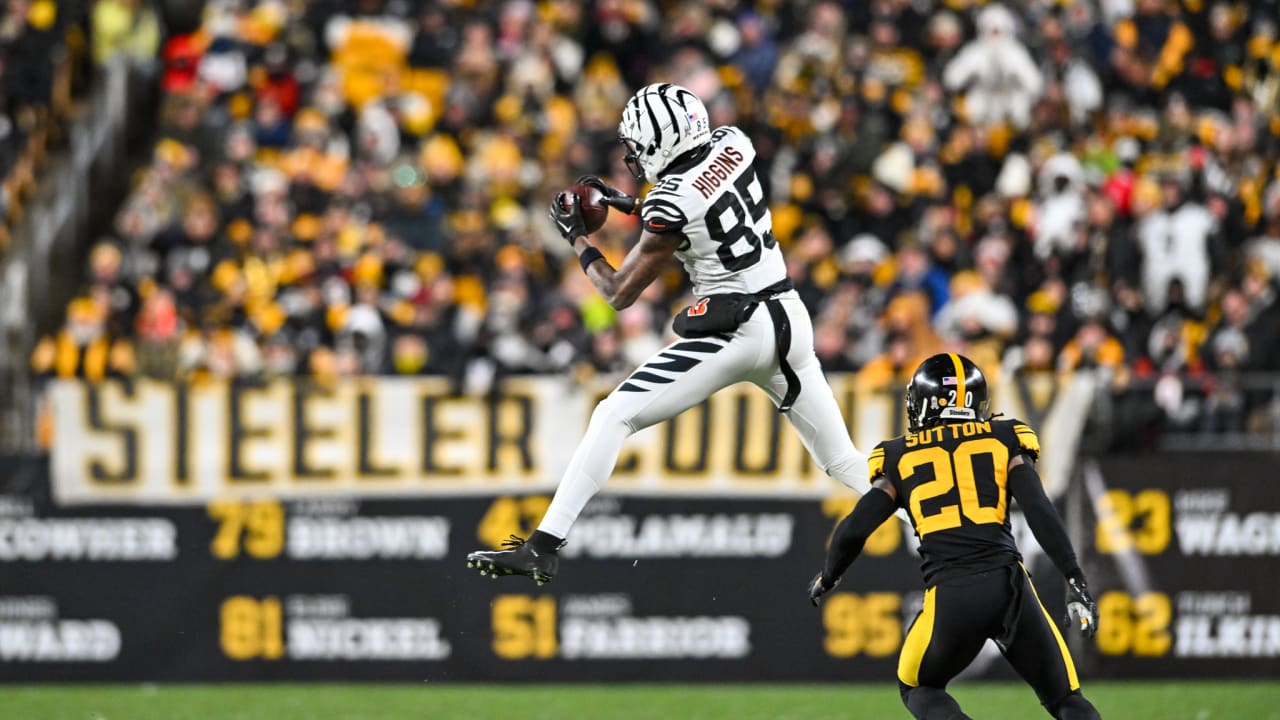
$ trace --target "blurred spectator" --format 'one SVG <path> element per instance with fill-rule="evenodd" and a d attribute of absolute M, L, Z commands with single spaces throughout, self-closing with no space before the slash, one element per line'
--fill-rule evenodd
<path fill-rule="evenodd" d="M 1027 49 L 1016 39 L 1017 27 L 1013 14 L 1002 4 L 990 4 L 978 13 L 976 21 L 979 36 L 963 47 L 959 53 L 947 66 L 943 75 L 943 83 L 951 91 L 965 90 L 965 102 L 970 120 L 980 125 L 991 125 L 1008 121 L 1018 128 L 1024 128 L 1029 124 L 1032 105 L 1042 92 L 1044 79 Z"/>
<path fill-rule="evenodd" d="M 972 344 L 987 339 L 994 339 L 998 347 L 1003 345 L 1003 341 L 1013 336 L 1018 328 L 1018 316 L 1017 309 L 1009 298 L 992 292 L 981 278 L 976 273 L 966 272 L 955 276 L 951 284 L 950 299 L 939 311 L 934 321 L 939 333 L 944 337 L 962 339 Z"/>
<path fill-rule="evenodd" d="M 1280 277 L 1280 178 L 1277 178 L 1270 186 L 1264 196 L 1263 225 L 1261 233 L 1249 241 L 1247 251 L 1249 256 L 1260 261 L 1268 274 L 1272 277 Z"/>
<path fill-rule="evenodd" d="M 921 291 L 928 297 L 931 314 L 937 313 L 949 300 L 950 293 L 948 273 L 942 268 L 934 264 L 927 253 L 918 246 L 907 246 L 898 255 L 899 268 L 897 276 L 890 290 L 890 295 Z"/>
<path fill-rule="evenodd" d="M 72 92 L 83 90 L 80 60 L 83 56 L 82 44 L 68 41 L 82 38 L 78 24 L 85 9 L 72 4 L 60 7 L 52 0 L 15 0 L 0 7 L 0 254 L 7 250 L 11 240 L 11 229 L 25 214 L 25 205 L 36 189 L 38 173 L 50 150 L 64 139 L 63 123 L 74 111 Z"/>
<path fill-rule="evenodd" d="M 543 217 L 547 198 L 585 172 L 601 173 L 630 193 L 645 191 L 625 170 L 615 132 L 621 107 L 632 90 L 651 81 L 678 80 L 702 95 L 715 124 L 737 124 L 751 136 L 787 270 L 815 319 L 815 344 L 826 369 L 855 372 L 866 385 L 900 384 L 916 360 L 945 347 L 961 348 L 985 365 L 1027 372 L 1106 368 L 1120 387 L 1142 387 L 1141 418 L 1178 418 L 1179 427 L 1240 427 L 1236 388 L 1249 371 L 1280 370 L 1280 173 L 1280 47 L 1272 5 L 1127 2 L 1040 4 L 753 2 L 670 5 L 642 0 L 530 3 L 278 2 L 210 3 L 199 31 L 166 39 L 160 131 L 114 220 L 114 240 L 92 251 L 88 275 L 67 326 L 40 344 L 36 365 L 173 378 L 313 375 L 325 381 L 357 373 L 445 374 L 466 391 L 483 391 L 509 373 L 569 372 L 574 379 L 626 371 L 669 337 L 669 318 L 690 296 L 686 280 L 674 267 L 621 315 L 602 303 Z M 105 0 L 95 6 L 95 59 L 122 51 L 153 59 L 159 39 L 145 2 Z M 0 159 L 33 183 L 33 164 L 20 162 L 38 115 L 8 97 L 0 115 Z M 594 239 L 616 264 L 637 235 L 635 218 L 614 213 Z M 115 343 L 120 364 L 64 359 L 98 357 Z M 1262 400 L 1244 392 L 1245 425 Z M 21 182 L 4 187 L 20 205 Z M 40 23 L 13 16 L 9 28 Z"/>
<path fill-rule="evenodd" d="M 1117 339 L 1109 333 L 1101 321 L 1094 319 L 1090 319 L 1084 323 L 1074 337 L 1063 349 L 1059 361 L 1060 368 L 1066 370 L 1101 368 L 1116 369 L 1124 362 L 1124 348 Z"/>
<path fill-rule="evenodd" d="M 96 0 L 92 15 L 93 60 L 100 65 L 105 65 L 117 55 L 123 55 L 136 65 L 144 68 L 153 66 L 156 61 L 161 39 L 159 20 L 154 11 L 145 0 Z"/>
<path fill-rule="evenodd" d="M 1041 198 L 1037 211 L 1035 250 L 1037 257 L 1044 260 L 1055 254 L 1070 255 L 1079 252 L 1086 219 L 1084 169 L 1075 155 L 1060 153 L 1050 158 L 1041 169 L 1038 185 Z"/>
<path fill-rule="evenodd" d="M 772 78 L 779 51 L 765 20 L 759 14 L 752 12 L 744 12 L 738 19 L 738 31 L 740 35 L 740 46 L 734 59 L 734 64 L 740 68 L 756 92 L 764 91 Z"/>
<path fill-rule="evenodd" d="M 1242 293 L 1247 305 L 1247 319 L 1244 330 L 1249 341 L 1250 356 L 1253 360 L 1252 364 L 1255 368 L 1274 371 L 1280 367 L 1280 304 L 1274 277 L 1269 275 L 1263 266 L 1257 263 L 1251 263 L 1241 284 Z"/>
<path fill-rule="evenodd" d="M 111 331 L 108 325 L 109 312 L 101 303 L 101 298 L 78 297 L 69 304 L 65 328 L 55 337 L 42 339 L 37 345 L 31 359 L 31 368 L 39 377 L 80 378 L 95 382 L 110 377 L 120 378 L 133 375 L 137 370 L 134 350 L 129 339 Z"/>
<path fill-rule="evenodd" d="M 1169 176 L 1161 184 L 1161 206 L 1150 211 L 1137 223 L 1136 232 L 1142 255 L 1142 288 L 1149 313 L 1160 314 L 1174 305 L 1181 305 L 1178 309 L 1196 313 L 1203 311 L 1207 297 L 1209 279 L 1219 251 L 1214 236 L 1217 230 L 1217 221 L 1203 205 L 1185 199 L 1183 190 L 1177 178 Z M 1175 282 L 1181 290 L 1175 294 L 1170 291 Z"/>

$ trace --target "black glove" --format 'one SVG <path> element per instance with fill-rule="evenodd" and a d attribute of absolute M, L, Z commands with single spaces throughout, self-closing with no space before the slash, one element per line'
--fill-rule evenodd
<path fill-rule="evenodd" d="M 561 206 L 559 194 L 553 198 L 549 208 L 548 215 L 566 241 L 572 244 L 576 238 L 588 236 L 582 215 L 578 197 L 571 193 L 565 193 L 570 204 L 567 209 Z"/>
<path fill-rule="evenodd" d="M 1096 633 L 1099 619 L 1096 604 L 1089 591 L 1083 576 L 1068 577 L 1068 622 L 1078 622 L 1082 634 L 1087 638 L 1092 638 Z"/>
<path fill-rule="evenodd" d="M 603 203 L 629 215 L 634 214 L 638 207 L 637 198 L 626 194 L 607 183 L 599 177 L 594 175 L 585 175 L 577 179 L 576 184 L 588 185 L 597 189 L 603 194 Z"/>
<path fill-rule="evenodd" d="M 839 584 L 839 578 L 829 583 L 824 579 L 823 573 L 819 572 L 813 579 L 808 586 L 808 594 L 811 602 L 815 607 L 819 606 L 821 597 Z"/>

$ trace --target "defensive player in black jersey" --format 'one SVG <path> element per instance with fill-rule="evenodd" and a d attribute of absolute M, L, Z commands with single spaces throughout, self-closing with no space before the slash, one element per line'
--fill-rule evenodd
<path fill-rule="evenodd" d="M 1097 611 L 1068 537 L 1034 467 L 1040 448 L 1035 431 L 1017 420 L 988 418 L 988 391 L 984 375 L 973 362 L 952 352 L 933 356 L 919 366 L 906 390 L 907 434 L 878 444 L 868 459 L 872 488 L 836 529 L 823 571 L 812 580 L 808 591 L 813 604 L 834 587 L 861 550 L 868 536 L 900 506 L 909 512 L 919 539 L 925 587 L 923 606 L 907 634 L 899 659 L 898 676 L 904 704 L 918 720 L 967 720 L 967 716 L 945 689 L 949 681 L 972 662 L 988 638 L 993 639 L 1012 666 L 1034 689 L 1047 711 L 1058 720 L 1092 720 L 1101 716 L 1082 694 L 1075 668 L 1061 633 L 1039 600 L 1010 531 L 1007 511 L 1010 496 L 1017 500 L 1036 538 L 1069 582 L 1069 613 L 1089 638 L 1096 632 Z"/>

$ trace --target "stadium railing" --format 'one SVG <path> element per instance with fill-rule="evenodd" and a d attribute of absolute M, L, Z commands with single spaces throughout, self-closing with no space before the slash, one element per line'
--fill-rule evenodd
<path fill-rule="evenodd" d="M 76 259 L 89 237 L 93 187 L 108 184 L 126 170 L 126 137 L 138 84 L 131 81 L 131 67 L 121 56 L 102 69 L 79 117 L 69 123 L 67 151 L 49 159 L 26 215 L 15 230 L 11 247 L 0 264 L 0 452 L 23 453 L 37 450 L 35 426 L 37 401 L 28 361 L 37 334 L 58 322 L 78 279 Z"/>
<path fill-rule="evenodd" d="M 1254 372 L 1234 374 L 1177 375 L 1128 381 L 1122 386 L 1102 383 L 1093 402 L 1083 444 L 1084 449 L 1104 452 L 1134 449 L 1169 451 L 1231 450 L 1250 451 L 1280 449 L 1280 373 Z"/>

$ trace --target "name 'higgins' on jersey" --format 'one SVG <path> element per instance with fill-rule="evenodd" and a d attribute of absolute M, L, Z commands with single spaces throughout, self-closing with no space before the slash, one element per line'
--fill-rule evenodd
<path fill-rule="evenodd" d="M 728 292 L 756 292 L 784 279 L 786 271 L 783 256 L 772 234 L 768 202 L 754 166 L 756 153 L 750 140 L 738 127 L 722 126 L 712 133 L 710 142 L 688 160 L 671 165 L 646 196 L 640 212 L 646 230 L 653 233 L 680 232 L 686 239 L 676 253 L 689 275 L 697 296 Z"/>
<path fill-rule="evenodd" d="M 1021 561 L 1021 557 L 1011 533 L 1008 518 L 1007 476 L 1010 459 L 1022 453 L 1034 461 L 1041 450 L 1035 432 L 1022 422 L 1008 418 L 981 421 L 950 421 L 883 442 L 873 449 L 868 460 L 871 482 L 885 476 L 893 485 L 900 505 L 909 512 L 921 542 L 922 571 L 927 586 L 943 579 L 984 571 Z"/>

